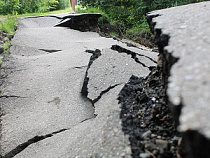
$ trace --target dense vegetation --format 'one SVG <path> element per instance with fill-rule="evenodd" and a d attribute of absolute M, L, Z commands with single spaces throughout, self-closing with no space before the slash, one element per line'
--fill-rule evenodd
<path fill-rule="evenodd" d="M 104 11 L 111 19 L 119 23 L 121 23 L 126 27 L 131 27 L 136 25 L 140 25 L 144 22 L 146 13 L 151 11 L 170 7 L 187 4 L 192 3 L 206 1 L 204 0 L 82 0 L 81 3 L 83 6 L 90 7 L 97 7 Z"/>
<path fill-rule="evenodd" d="M 5 14 L 3 15 L 10 14 L 20 14 L 38 12 L 43 12 L 50 11 L 54 10 L 63 9 L 69 5 L 69 0 L 0 0 L 0 14 Z"/>
<path fill-rule="evenodd" d="M 121 30 L 126 36 L 127 37 L 132 38 L 132 39 L 138 36 L 145 36 L 142 38 L 151 38 L 149 37 L 148 37 L 149 27 L 146 20 L 146 13 L 155 10 L 171 7 L 193 3 L 205 1 L 207 0 L 81 0 L 81 4 L 87 8 L 90 7 L 95 7 L 103 11 L 107 15 L 108 19 L 115 23 L 120 24 L 121 28 L 124 28 Z M 137 33 L 139 34 L 137 35 L 133 35 Z M 139 32 L 143 32 L 143 34 L 141 33 Z"/>

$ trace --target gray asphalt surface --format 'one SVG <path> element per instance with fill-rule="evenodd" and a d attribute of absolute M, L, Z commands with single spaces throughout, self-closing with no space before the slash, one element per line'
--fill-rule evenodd
<path fill-rule="evenodd" d="M 17 157 L 26 158 L 31 157 L 36 158 L 47 157 L 51 158 L 94 157 L 131 157 L 131 151 L 128 138 L 123 133 L 121 129 L 121 122 L 119 117 L 120 109 L 120 105 L 118 105 L 117 97 L 125 82 L 127 82 L 132 74 L 144 77 L 149 73 L 149 69 L 136 62 L 131 56 L 125 53 L 120 53 L 110 49 L 112 45 L 119 45 L 127 49 L 134 51 L 139 54 L 143 54 L 147 55 L 151 58 L 156 59 L 157 54 L 149 51 L 136 48 L 127 47 L 125 43 L 114 40 L 110 38 L 100 37 L 97 33 L 91 32 L 82 32 L 66 28 L 54 27 L 60 20 L 55 17 L 47 17 L 22 18 L 15 36 L 12 41 L 12 45 L 10 50 L 11 55 L 5 56 L 5 60 L 2 66 L 1 77 L 2 75 L 1 96 L 0 104 L 2 112 L 1 123 L 1 143 L 0 154 L 4 157 Z M 87 86 L 88 88 L 88 99 L 81 96 L 81 90 L 91 54 L 84 51 L 89 50 L 94 50 L 101 49 L 102 55 L 94 61 L 88 71 L 89 82 Z M 149 66 L 155 66 L 155 63 L 145 58 L 145 64 Z M 93 105 L 89 99 L 97 98 L 100 95 L 100 99 Z M 144 57 L 139 57 L 139 60 L 144 60 Z M 115 85 L 115 87 L 109 87 Z"/>

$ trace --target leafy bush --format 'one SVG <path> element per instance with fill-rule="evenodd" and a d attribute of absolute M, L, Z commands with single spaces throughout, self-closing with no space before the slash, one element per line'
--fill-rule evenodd
<path fill-rule="evenodd" d="M 121 33 L 125 37 L 147 46 L 152 47 L 153 43 L 153 36 L 150 32 L 150 31 L 146 18 L 146 14 L 151 11 L 156 10 L 187 4 L 192 3 L 206 1 L 204 0 L 83 0 L 79 3 L 85 8 L 89 8 L 93 7 L 97 8 L 106 14 L 106 18 L 109 21 L 118 25 Z"/>
<path fill-rule="evenodd" d="M 151 11 L 170 7 L 187 4 L 192 3 L 205 1 L 203 0 L 154 0 L 81 0 L 81 4 L 86 7 L 94 7 L 102 9 L 110 18 L 118 23 L 122 24 L 125 28 L 130 28 L 134 26 L 141 25 L 145 22 L 145 17 L 146 13 Z"/>
<path fill-rule="evenodd" d="M 20 8 L 19 1 L 20 0 L 5 0 L 7 1 L 0 0 L 0 13 L 3 14 L 9 14 L 7 13 L 12 14 L 13 14 L 17 12 L 18 12 L 19 8 Z"/>
<path fill-rule="evenodd" d="M 65 9 L 68 5 L 69 7 L 69 0 L 58 0 L 59 3 L 58 4 L 56 9 L 58 10 L 63 9 Z"/>

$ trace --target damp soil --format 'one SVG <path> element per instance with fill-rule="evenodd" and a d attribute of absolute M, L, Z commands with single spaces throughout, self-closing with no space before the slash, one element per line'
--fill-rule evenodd
<path fill-rule="evenodd" d="M 119 95 L 119 102 L 121 105 L 121 112 L 120 116 L 122 121 L 122 128 L 125 134 L 129 136 L 130 144 L 131 142 L 132 156 L 134 158 L 180 158 L 182 157 L 180 149 L 182 139 L 179 134 L 176 130 L 174 121 L 172 117 L 168 106 L 166 102 L 166 97 L 161 75 L 160 71 L 155 67 L 154 67 L 151 72 L 148 76 L 144 78 L 135 76 L 131 76 L 129 82 L 124 86 Z"/>

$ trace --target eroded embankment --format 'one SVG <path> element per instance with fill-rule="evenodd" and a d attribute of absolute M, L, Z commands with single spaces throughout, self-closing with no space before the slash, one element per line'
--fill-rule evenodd
<path fill-rule="evenodd" d="M 177 134 L 174 123 L 168 105 L 165 101 L 165 92 L 162 80 L 161 72 L 154 67 L 149 75 L 145 78 L 138 77 L 136 76 L 132 76 L 129 81 L 124 87 L 119 95 L 119 102 L 121 103 L 122 107 L 121 115 L 120 116 L 122 120 L 122 127 L 124 132 L 129 135 L 129 139 L 131 143 L 132 153 L 132 157 L 136 158 L 139 157 L 143 158 L 146 157 L 174 158 L 180 157 L 180 144 L 181 138 Z"/>

